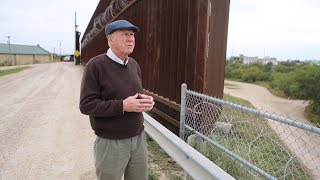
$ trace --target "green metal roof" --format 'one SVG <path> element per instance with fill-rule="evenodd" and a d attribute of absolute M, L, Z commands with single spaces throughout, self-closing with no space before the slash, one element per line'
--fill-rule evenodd
<path fill-rule="evenodd" d="M 38 46 L 27 45 L 9 44 L 11 45 L 7 44 L 0 43 L 0 54 L 31 54 L 42 55 L 46 55 L 51 54 L 50 52 L 44 49 L 38 45 Z M 11 53 L 10 51 L 11 48 Z"/>

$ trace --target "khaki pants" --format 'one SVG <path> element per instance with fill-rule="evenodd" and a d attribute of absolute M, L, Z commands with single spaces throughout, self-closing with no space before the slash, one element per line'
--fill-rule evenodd
<path fill-rule="evenodd" d="M 139 135 L 131 138 L 125 139 L 108 139 L 97 137 L 97 138 L 94 144 L 94 157 L 96 170 L 97 180 L 121 180 L 123 173 L 124 175 L 124 180 L 147 180 L 147 154 L 146 139 L 145 132 L 143 132 Z"/>

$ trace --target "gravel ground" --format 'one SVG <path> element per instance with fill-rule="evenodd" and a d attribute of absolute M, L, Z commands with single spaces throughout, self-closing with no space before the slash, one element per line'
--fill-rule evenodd
<path fill-rule="evenodd" d="M 0 177 L 1 180 L 28 179 L 95 179 L 94 171 L 92 147 L 95 136 L 90 127 L 88 117 L 81 114 L 78 108 L 80 83 L 82 75 L 82 67 L 73 65 L 73 63 L 61 62 L 57 63 L 30 65 L 34 67 L 18 73 L 6 76 L 0 77 Z"/>

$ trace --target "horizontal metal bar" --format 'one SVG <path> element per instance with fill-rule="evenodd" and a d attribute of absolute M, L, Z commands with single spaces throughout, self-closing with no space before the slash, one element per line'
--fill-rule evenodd
<path fill-rule="evenodd" d="M 151 111 L 163 118 L 168 122 L 172 124 L 176 127 L 179 127 L 179 122 L 173 118 L 164 113 L 158 109 L 154 107 L 153 107 Z"/>
<path fill-rule="evenodd" d="M 269 113 L 246 107 L 245 106 L 236 104 L 226 101 L 216 98 L 203 94 L 198 93 L 193 91 L 187 90 L 186 93 L 202 98 L 208 99 L 209 100 L 215 102 L 238 109 L 248 112 L 253 113 L 260 116 L 283 123 L 302 129 L 319 134 L 320 134 L 320 128 L 313 126 L 297 121 L 296 121 L 283 117 Z"/>
<path fill-rule="evenodd" d="M 171 101 L 167 98 L 165 98 L 163 97 L 153 93 L 147 90 L 144 90 L 144 93 L 148 95 L 153 96 L 154 100 L 158 101 L 163 104 L 179 112 L 180 110 L 180 105 L 175 102 L 176 101 Z"/>
<path fill-rule="evenodd" d="M 207 180 L 222 179 L 226 180 L 231 179 L 235 179 L 227 173 L 208 159 L 189 145 L 159 123 L 147 114 L 143 113 L 145 121 L 144 124 L 146 132 L 159 144 L 161 148 L 181 166 L 192 178 L 202 180 Z"/>
<path fill-rule="evenodd" d="M 238 156 L 238 155 L 227 149 L 221 145 L 219 143 L 215 142 L 202 134 L 189 126 L 185 124 L 184 126 L 194 134 L 204 139 L 212 145 L 216 147 L 226 153 L 230 156 L 243 164 L 251 169 L 255 171 L 261 175 L 267 178 L 268 179 L 276 180 L 276 178 L 269 174 L 257 167 L 252 164 L 244 159 Z"/>

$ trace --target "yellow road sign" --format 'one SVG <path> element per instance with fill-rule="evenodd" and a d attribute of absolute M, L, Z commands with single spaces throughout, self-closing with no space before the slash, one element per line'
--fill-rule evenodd
<path fill-rule="evenodd" d="M 74 53 L 75 58 L 76 57 L 79 57 L 80 55 L 80 53 L 77 49 Z"/>

